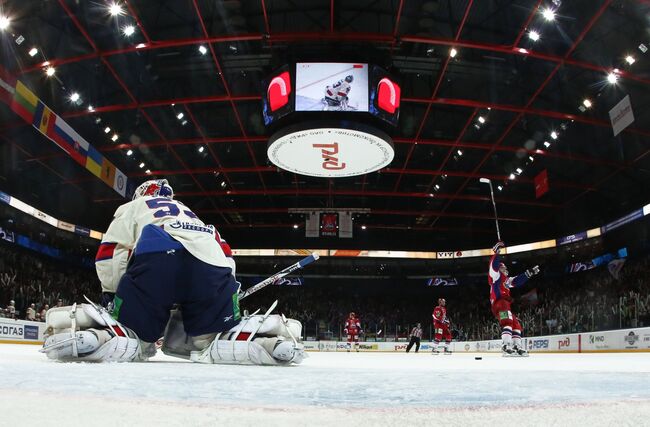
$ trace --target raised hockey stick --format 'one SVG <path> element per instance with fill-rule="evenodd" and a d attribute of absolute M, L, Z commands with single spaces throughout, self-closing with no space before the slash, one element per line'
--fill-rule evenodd
<path fill-rule="evenodd" d="M 490 189 L 491 200 L 493 205 L 494 212 L 495 218 L 496 228 L 498 240 L 501 241 L 498 218 L 495 200 L 494 197 L 493 188 L 491 180 L 487 178 L 480 178 L 480 182 L 482 183 L 486 183 L 489 185 Z"/>
<path fill-rule="evenodd" d="M 319 254 L 314 253 L 309 256 L 304 258 L 296 263 L 286 268 L 262 281 L 242 292 L 239 296 L 239 301 L 267 286 L 273 283 L 277 280 L 289 274 L 298 269 L 310 264 L 319 259 Z"/>

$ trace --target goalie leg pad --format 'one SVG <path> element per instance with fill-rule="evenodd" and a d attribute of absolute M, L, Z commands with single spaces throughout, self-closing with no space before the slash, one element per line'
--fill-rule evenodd
<path fill-rule="evenodd" d="M 156 352 L 153 344 L 141 342 L 135 333 L 114 320 L 106 310 L 89 301 L 89 304 L 84 304 L 69 306 L 50 309 L 46 315 L 46 341 L 40 351 L 46 353 L 48 358 L 61 361 L 89 361 L 93 362 L 112 361 L 124 362 L 128 361 L 145 360 Z"/>
<path fill-rule="evenodd" d="M 291 363 L 300 363 L 304 358 L 304 346 L 301 344 L 295 344 L 280 337 L 259 337 L 251 341 L 237 340 L 238 341 L 221 340 L 217 339 L 213 341 L 211 345 L 202 351 L 192 351 L 190 360 L 201 363 L 238 364 L 261 365 L 287 365 Z"/>

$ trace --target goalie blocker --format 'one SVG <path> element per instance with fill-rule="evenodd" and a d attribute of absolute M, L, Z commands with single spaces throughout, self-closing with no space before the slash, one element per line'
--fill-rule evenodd
<path fill-rule="evenodd" d="M 201 363 L 249 364 L 264 365 L 287 365 L 300 362 L 305 358 L 304 347 L 300 339 L 302 326 L 299 321 L 271 314 L 277 302 L 263 315 L 255 314 L 243 317 L 238 325 L 223 333 L 191 337 L 186 334 L 183 323 L 182 314 L 179 310 L 173 310 L 165 331 L 163 353 Z M 48 358 L 61 361 L 85 361 L 96 362 L 113 361 L 122 362 L 145 361 L 156 353 L 154 344 L 140 340 L 135 333 L 118 322 L 102 307 L 90 303 L 50 309 L 46 315 L 46 340 L 41 351 L 47 354 Z"/>

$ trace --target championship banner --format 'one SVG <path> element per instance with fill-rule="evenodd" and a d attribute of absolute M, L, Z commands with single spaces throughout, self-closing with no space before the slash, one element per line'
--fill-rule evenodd
<path fill-rule="evenodd" d="M 535 192 L 536 198 L 539 198 L 548 192 L 549 188 L 548 181 L 548 177 L 547 170 L 545 169 L 539 173 L 534 179 L 535 188 Z"/>
<path fill-rule="evenodd" d="M 338 231 L 339 227 L 338 223 L 339 217 L 338 213 L 320 213 L 320 237 L 338 237 Z"/>
<path fill-rule="evenodd" d="M 41 101 L 32 91 L 20 81 L 16 81 L 14 89 L 4 78 L 0 78 L 0 93 L 4 94 L 0 99 L 8 103 L 11 109 L 25 121 L 63 150 L 77 163 L 99 178 L 125 198 L 128 191 L 129 182 L 126 175 L 119 170 L 86 140 L 81 136 L 66 122 Z"/>
<path fill-rule="evenodd" d="M 434 277 L 436 278 L 432 278 L 427 281 L 427 286 L 457 286 L 458 282 L 456 278 L 448 278 Z"/>

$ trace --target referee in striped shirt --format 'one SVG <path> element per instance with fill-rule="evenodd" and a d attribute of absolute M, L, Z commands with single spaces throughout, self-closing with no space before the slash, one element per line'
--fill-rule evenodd
<path fill-rule="evenodd" d="M 419 351 L 422 334 L 423 332 L 420 323 L 417 323 L 417 327 L 416 325 L 412 330 L 410 334 L 410 341 L 406 349 L 407 354 L 413 346 L 415 343 L 416 347 L 415 351 L 416 353 Z"/>

